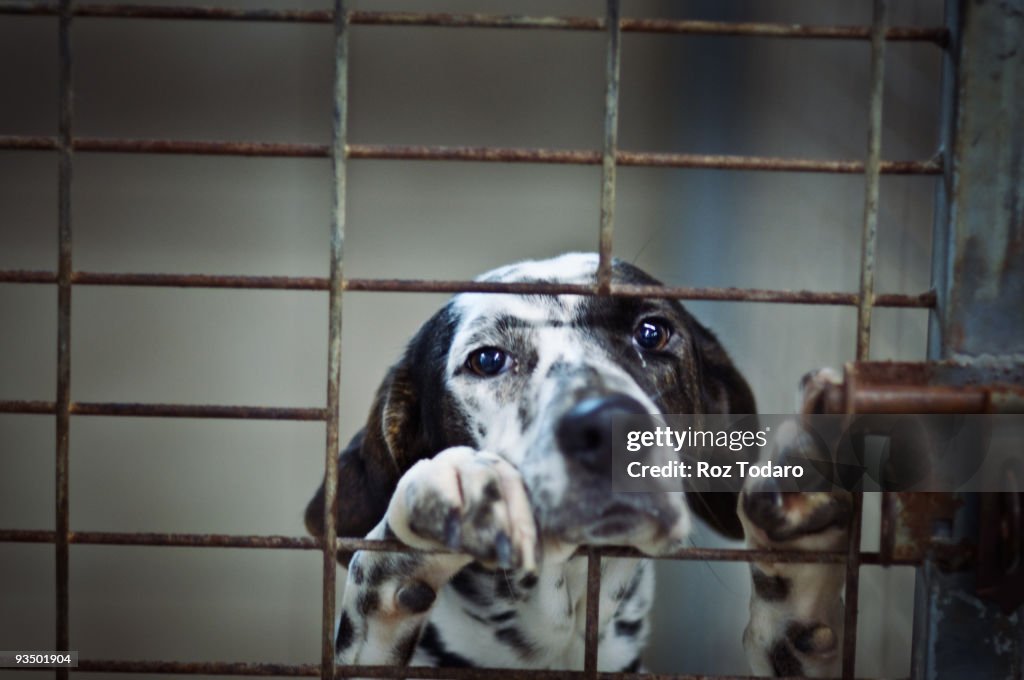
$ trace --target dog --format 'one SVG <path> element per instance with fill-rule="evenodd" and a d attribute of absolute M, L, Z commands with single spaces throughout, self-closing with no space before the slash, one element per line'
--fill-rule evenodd
<path fill-rule="evenodd" d="M 630 297 L 462 293 L 456 296 L 421 327 L 379 388 L 367 422 L 338 457 L 337 535 L 395 540 L 430 552 L 403 554 L 363 551 L 338 559 L 348 569 L 336 632 L 336 658 L 339 664 L 556 669 L 581 669 L 584 662 L 587 560 L 576 553 L 580 546 L 621 545 L 654 556 L 682 546 L 696 516 L 724 535 L 763 549 L 835 550 L 845 546 L 850 500 L 831 490 L 805 494 L 781 493 L 768 478 L 747 485 L 741 493 L 614 493 L 611 487 L 611 423 L 615 417 L 663 413 L 756 414 L 754 395 L 716 337 L 676 301 Z M 752 563 L 751 619 L 742 638 L 753 672 L 766 675 L 838 676 L 838 641 L 842 635 L 842 567 L 835 565 Z M 600 670 L 640 672 L 654 590 L 653 566 L 648 558 L 630 557 L 601 559 L 598 665 Z M 520 262 L 483 274 L 481 281 L 595 284 L 598 256 L 574 253 L 546 260 Z M 631 264 L 615 260 L 611 271 L 615 284 L 659 285 L 658 281 Z M 322 484 L 306 509 L 305 522 L 312 536 L 323 537 L 324 489 Z M 804 390 L 819 389 L 824 376 Z"/>

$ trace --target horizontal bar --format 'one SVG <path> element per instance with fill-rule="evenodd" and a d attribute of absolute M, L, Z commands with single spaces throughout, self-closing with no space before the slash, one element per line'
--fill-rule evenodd
<path fill-rule="evenodd" d="M 320 677 L 320 664 L 284 664 L 257 662 L 203 662 L 157 661 L 89 660 L 80 659 L 77 671 L 82 672 L 132 673 L 141 674 L 223 675 L 228 676 L 269 676 L 292 677 Z"/>
<path fill-rule="evenodd" d="M 89 285 L 287 290 L 329 290 L 329 279 L 322 277 L 251 276 L 231 275 L 74 272 L 71 278 L 73 284 Z M 691 300 L 858 306 L 857 293 L 799 290 L 795 291 L 745 288 L 654 286 L 625 284 L 611 284 L 612 296 Z M 457 280 L 385 279 L 348 279 L 343 282 L 343 290 L 364 292 L 489 293 L 559 295 L 599 295 L 597 288 L 589 285 L 539 282 L 505 282 Z M 935 292 L 929 291 L 916 294 L 877 294 L 872 304 L 877 307 L 930 308 L 935 305 Z M 0 283 L 53 284 L 57 276 L 51 272 L 32 270 L 0 270 Z"/>
<path fill-rule="evenodd" d="M 348 144 L 346 148 L 349 159 L 498 162 L 585 165 L 601 165 L 601 151 L 536 148 L 453 146 Z M 330 147 L 324 144 L 227 141 L 96 138 L 79 137 L 72 142 L 73 150 L 81 152 L 212 155 L 253 157 L 330 158 Z M 615 155 L 617 165 L 625 167 L 646 167 L 852 174 L 864 173 L 864 161 L 728 155 L 630 151 L 619 150 Z M 938 175 L 943 171 L 938 156 L 932 159 L 915 161 L 880 161 L 882 174 L 911 175 Z M 57 141 L 52 136 L 0 136 L 0 149 L 17 150 L 57 150 Z"/>
<path fill-rule="evenodd" d="M 320 540 L 312 537 L 293 537 L 269 535 L 246 535 L 73 531 L 70 535 L 70 543 L 84 545 L 110 545 L 311 550 L 322 550 Z M 844 563 L 848 557 L 846 551 L 816 552 L 704 548 L 690 547 L 655 556 L 652 558 L 686 561 L 820 563 Z M 337 551 L 349 553 L 361 550 L 386 552 L 448 554 L 447 550 L 425 551 L 409 547 L 399 541 L 338 538 Z M 55 535 L 51 530 L 0 529 L 0 542 L 23 543 L 53 543 Z M 615 546 L 602 546 L 593 549 L 602 557 L 651 558 L 632 548 Z M 882 557 L 879 552 L 863 552 L 861 562 L 867 564 L 883 564 Z M 884 564 L 915 564 L 908 560 L 890 560 Z M 586 549 L 581 548 L 577 555 L 586 556 Z"/>
<path fill-rule="evenodd" d="M 93 672 L 159 674 L 249 676 L 320 677 L 320 664 L 283 664 L 260 662 L 198 662 L 135 660 L 93 660 L 79 659 L 77 672 Z M 464 667 L 454 668 L 411 666 L 337 666 L 334 671 L 339 677 L 401 678 L 468 680 L 551 680 L 591 678 L 596 675 L 584 671 L 557 670 L 499 669 Z M 599 672 L 596 676 L 600 680 L 761 680 L 761 676 L 687 674 L 651 674 Z M 38 668 L 23 668 L 28 671 Z"/>
<path fill-rule="evenodd" d="M 237 275 L 175 274 L 75 272 L 72 276 L 72 283 L 82 285 L 121 286 L 179 287 L 281 290 L 321 290 L 325 291 L 329 289 L 329 279 L 325 277 L 248 276 Z M 0 283 L 4 280 L 0 272 Z"/>
<path fill-rule="evenodd" d="M 348 157 L 354 159 L 456 161 L 598 165 L 602 164 L 602 153 L 596 150 L 569 150 L 533 148 L 447 146 L 352 144 L 348 146 Z M 625 167 L 648 167 L 792 172 L 811 172 L 845 174 L 859 174 L 864 172 L 864 161 L 729 155 L 631 151 L 618 150 L 615 155 L 617 165 Z M 937 158 L 923 161 L 882 161 L 882 173 L 887 174 L 941 174 L 941 164 Z"/>
<path fill-rule="evenodd" d="M 350 11 L 349 24 L 388 26 L 424 26 L 458 28 L 482 28 L 599 31 L 605 30 L 605 21 L 602 17 L 492 15 L 476 13 L 403 12 L 398 11 Z M 642 18 L 624 18 L 619 21 L 622 32 L 738 36 L 807 39 L 869 40 L 870 26 L 813 25 L 754 22 L 728 22 Z M 189 6 L 175 7 L 88 3 L 78 3 L 73 14 L 83 17 L 148 19 L 178 19 L 327 24 L 333 23 L 333 10 L 282 10 Z M 889 28 L 884 36 L 889 40 L 928 42 L 945 45 L 949 39 L 946 27 L 924 27 L 906 26 Z M 58 11 L 53 3 L 30 2 L 0 6 L 0 14 L 53 15 Z"/>
<path fill-rule="evenodd" d="M 841 386 L 827 389 L 822 403 L 833 413 L 881 414 L 955 414 L 1012 413 L 1020 412 L 1024 406 L 1024 387 L 1008 385 L 967 385 L 959 386 L 937 385 L 856 385 L 851 391 L 840 391 Z M 846 404 L 852 396 L 852 405 Z"/>
<path fill-rule="evenodd" d="M 278 407 L 186 404 L 97 402 L 70 402 L 70 414 L 85 416 L 112 416 L 237 419 L 311 421 L 325 421 L 327 416 L 326 409 L 311 407 Z M 51 401 L 29 401 L 7 400 L 0 402 L 0 413 L 43 414 L 56 414 L 56 403 Z"/>
<path fill-rule="evenodd" d="M 320 664 L 283 664 L 252 662 L 215 662 L 145 661 L 97 660 L 79 659 L 78 672 L 94 672 L 168 674 L 195 674 L 241 676 L 287 676 L 320 677 Z M 396 678 L 412 678 L 434 680 L 576 680 L 596 677 L 583 671 L 559 670 L 498 669 L 465 667 L 452 668 L 412 666 L 337 666 L 334 673 L 341 677 Z M 595 675 L 600 680 L 764 680 L 758 676 L 736 675 L 674 674 L 651 674 L 600 672 Z"/>
<path fill-rule="evenodd" d="M 293 537 L 269 535 L 240 535 L 161 533 L 80 532 L 71 531 L 70 542 L 74 544 L 185 547 L 251 548 L 266 549 L 320 550 L 320 541 L 311 537 Z M 46 530 L 0 530 L 0 542 L 53 543 L 55 532 Z"/>

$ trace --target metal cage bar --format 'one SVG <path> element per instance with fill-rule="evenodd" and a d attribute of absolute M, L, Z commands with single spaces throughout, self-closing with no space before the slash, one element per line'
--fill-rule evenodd
<path fill-rule="evenodd" d="M 0 529 L 0 542 L 54 543 L 57 559 L 57 647 L 68 649 L 68 556 L 70 544 L 317 550 L 323 551 L 322 655 L 320 664 L 81 660 L 81 672 L 208 673 L 228 675 L 343 676 L 440 678 L 631 678 L 633 674 L 597 672 L 599 595 L 602 557 L 639 557 L 635 549 L 611 547 L 581 549 L 577 555 L 588 558 L 584 671 L 530 671 L 389 667 L 335 667 L 333 634 L 336 551 L 372 550 L 415 552 L 398 542 L 337 538 L 335 522 L 341 346 L 341 314 L 343 291 L 406 292 L 468 292 L 603 295 L 680 299 L 853 306 L 858 310 L 857 355 L 862 360 L 869 354 L 872 307 L 935 308 L 936 291 L 913 294 L 875 294 L 873 279 L 880 174 L 939 175 L 947 171 L 940 155 L 924 160 L 882 160 L 880 143 L 885 41 L 891 40 L 923 42 L 946 48 L 951 35 L 947 27 L 886 27 L 886 0 L 875 0 L 872 26 L 840 26 L 620 18 L 619 0 L 608 0 L 605 17 L 538 17 L 505 15 L 351 11 L 339 0 L 332 10 L 275 10 L 188 6 L 174 7 L 58 1 L 1 4 L 0 15 L 58 16 L 59 25 L 60 124 L 57 136 L 0 135 L 0 149 L 56 151 L 59 156 L 58 271 L 0 271 L 0 283 L 55 284 L 58 288 L 58 381 L 55 401 L 0 401 L 0 413 L 54 414 L 57 431 L 56 466 L 57 518 L 55 531 Z M 71 27 L 72 17 L 289 22 L 333 25 L 335 41 L 334 119 L 331 144 L 293 144 L 268 142 L 99 138 L 73 137 Z M 73 152 L 215 155 L 262 157 L 331 158 L 334 180 L 329 277 L 237 276 L 228 275 L 82 272 L 72 268 L 70 193 Z M 608 38 L 603 150 L 347 144 L 347 35 L 351 25 L 606 31 Z M 348 159 L 537 163 L 602 166 L 599 278 L 595 285 L 384 279 L 343 279 L 346 183 Z M 329 291 L 328 388 L 325 408 L 282 408 L 258 406 L 73 402 L 70 393 L 70 304 L 73 285 L 92 285 Z M 866 161 L 629 151 L 617 149 L 618 95 L 622 32 L 872 41 L 869 141 Z M 245 535 L 93 532 L 71 532 L 69 520 L 68 439 L 71 415 L 267 419 L 324 421 L 327 425 L 325 460 L 325 538 Z M 621 285 L 610 282 L 610 268 L 614 226 L 615 184 L 617 166 L 866 174 L 860 289 L 857 293 L 726 288 Z M 662 559 L 846 564 L 846 603 L 843 660 L 843 680 L 854 677 L 859 569 L 862 564 L 917 564 L 919 560 L 902 560 L 883 547 L 882 552 L 860 552 L 861 497 L 855 494 L 851 539 L 846 551 L 819 553 L 687 548 L 664 555 Z M 693 680 L 707 676 L 675 674 L 642 677 Z M 748 676 L 713 676 L 726 680 L 740 680 Z"/>
<path fill-rule="evenodd" d="M 885 35 L 888 9 L 887 0 L 873 0 L 870 73 L 871 87 L 869 98 L 867 156 L 865 164 L 865 191 L 860 260 L 860 275 L 857 317 L 856 356 L 859 361 L 867 361 L 870 353 L 872 300 L 874 296 L 874 278 L 879 204 L 885 63 Z M 856 659 L 857 626 L 859 610 L 859 595 L 863 498 L 862 493 L 855 490 L 852 496 L 851 521 L 845 575 L 844 610 L 844 631 L 842 649 L 842 676 L 845 680 L 854 678 Z"/>
<path fill-rule="evenodd" d="M 72 272 L 71 282 L 77 285 L 284 290 L 310 290 L 325 291 L 330 289 L 330 279 L 325 277 L 254 276 L 236 275 L 132 273 Z M 609 294 L 621 297 L 639 297 L 673 299 L 822 305 L 859 306 L 859 294 L 850 292 L 711 287 L 658 286 L 611 283 Z M 507 282 L 405 279 L 343 279 L 341 285 L 344 290 L 364 292 L 406 292 L 447 293 L 468 292 L 558 295 L 597 295 L 599 291 L 596 286 L 545 282 Z M 935 291 L 913 294 L 891 293 L 873 295 L 871 305 L 877 307 L 912 308 L 932 308 L 935 303 Z M 51 284 L 58 282 L 54 272 L 34 270 L 0 270 L 0 283 Z"/>
<path fill-rule="evenodd" d="M 616 177 L 619 104 L 619 88 L 621 57 L 621 43 L 620 6 L 618 0 L 608 0 L 606 18 L 607 31 L 606 86 L 604 120 L 604 137 L 602 159 L 602 177 L 600 209 L 599 260 L 597 275 L 597 288 L 603 294 L 610 293 L 616 190 Z"/>
<path fill-rule="evenodd" d="M 884 34 L 886 22 L 887 6 L 885 0 L 875 0 L 873 6 L 873 30 L 871 44 L 871 87 L 869 104 L 868 147 L 865 168 L 865 193 L 861 245 L 859 298 L 858 305 L 856 351 L 858 361 L 868 360 L 870 349 L 872 298 L 874 294 L 874 279 L 879 201 L 885 62 L 885 45 Z"/>
<path fill-rule="evenodd" d="M 69 513 L 69 438 L 70 422 L 72 251 L 71 203 L 73 115 L 72 50 L 71 44 L 72 0 L 61 0 L 58 31 L 59 53 L 59 93 L 58 194 L 58 270 L 57 274 L 58 296 L 56 416 L 55 509 L 56 644 L 57 650 L 69 650 L 69 598 L 70 582 L 69 549 L 70 524 Z M 56 674 L 59 679 L 68 677 L 68 669 L 59 669 Z"/>
<path fill-rule="evenodd" d="M 71 544 L 183 547 L 192 548 L 231 548 L 309 550 L 323 550 L 323 543 L 315 538 L 271 535 L 254 535 L 73 531 L 68 535 Z M 605 546 L 579 550 L 577 556 L 588 556 L 591 552 L 600 557 L 619 557 L 663 560 L 741 562 L 761 561 L 787 563 L 821 564 L 846 563 L 848 556 L 846 551 L 814 552 L 791 550 L 780 551 L 689 547 L 656 556 L 645 555 L 631 548 L 612 546 Z M 428 551 L 408 547 L 397 540 L 382 540 L 339 538 L 336 542 L 336 550 L 342 554 L 361 550 L 403 553 L 446 553 L 442 550 Z M 0 529 L 0 542 L 23 543 L 54 543 L 56 532 L 45 530 Z M 919 558 L 895 556 L 877 552 L 862 552 L 861 559 L 862 564 L 883 565 L 911 565 L 920 563 Z"/>
<path fill-rule="evenodd" d="M 425 26 L 459 28 L 536 29 L 581 31 L 603 31 L 606 27 L 605 19 L 597 17 L 578 17 L 495 15 L 463 13 L 380 11 L 357 11 L 348 11 L 349 24 L 385 26 Z M 871 39 L 870 26 L 830 26 L 753 22 L 730 22 L 624 18 L 620 22 L 622 32 L 741 36 L 801 39 L 866 40 Z M 212 20 L 328 24 L 333 23 L 333 12 L 328 10 L 290 10 L 244 9 L 196 6 L 168 6 L 92 3 L 77 3 L 74 9 L 74 15 L 85 17 L 149 19 Z M 885 33 L 886 40 L 924 42 L 944 46 L 948 40 L 948 31 L 943 27 L 891 27 Z M 58 8 L 51 2 L 26 2 L 0 7 L 0 13 L 26 15 L 54 15 Z"/>
<path fill-rule="evenodd" d="M 346 146 L 347 158 L 365 160 L 400 160 L 535 163 L 570 165 L 602 165 L 603 151 L 592 150 L 510 147 L 350 144 Z M 285 143 L 252 141 L 138 139 L 79 137 L 72 141 L 74 151 L 101 153 L 177 154 L 252 157 L 330 158 L 333 152 L 330 145 L 311 143 Z M 632 151 L 618 150 L 614 153 L 616 164 L 626 167 L 649 167 L 850 174 L 862 174 L 866 168 L 862 161 L 852 160 Z M 931 159 L 915 160 L 881 160 L 881 173 L 897 175 L 941 175 L 941 158 L 937 155 Z M 0 149 L 19 150 L 56 150 L 60 146 L 57 137 L 17 135 L 0 135 Z"/>
<path fill-rule="evenodd" d="M 335 74 L 333 92 L 333 122 L 332 165 L 334 179 L 332 197 L 332 216 L 330 236 L 330 267 L 327 417 L 325 457 L 324 505 L 323 580 L 321 642 L 321 679 L 332 680 L 335 676 L 335 654 L 334 631 L 337 560 L 334 545 L 337 539 L 337 497 L 338 469 L 336 460 L 339 449 L 339 419 L 341 366 L 343 269 L 347 178 L 346 173 L 347 109 L 348 89 L 348 17 L 343 0 L 335 0 L 334 33 Z"/>

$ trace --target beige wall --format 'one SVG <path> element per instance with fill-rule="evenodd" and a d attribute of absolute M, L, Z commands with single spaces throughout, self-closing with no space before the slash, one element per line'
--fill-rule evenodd
<path fill-rule="evenodd" d="M 327 142 L 330 133 L 331 28 L 311 26 L 80 19 L 75 22 L 76 135 Z M 326 275 L 331 172 L 327 161 L 82 154 L 74 159 L 74 266 L 81 270 Z M 352 34 L 351 142 L 597 147 L 601 144 L 604 37 L 586 33 L 356 27 Z M 76 287 L 73 298 L 73 399 L 317 406 L 325 399 L 326 294 Z M 625 35 L 620 146 L 627 149 L 860 158 L 865 150 L 867 43 Z M 323 427 L 318 424 L 76 417 L 71 428 L 71 524 L 81 530 L 302 534 L 301 512 L 322 471 Z M 318 659 L 319 557 L 313 553 L 74 546 L 71 551 L 71 640 L 84 657 L 309 662 Z M 675 284 L 855 290 L 863 185 L 861 177 L 624 168 L 620 172 L 615 252 Z M 596 247 L 599 168 L 356 161 L 350 167 L 346 275 L 465 278 L 510 260 Z M 689 306 L 719 333 L 754 387 L 763 413 L 789 410 L 795 381 L 806 369 L 853 359 L 853 309 L 697 302 Z M 652 665 L 663 670 L 745 673 L 739 642 L 749 590 L 743 564 L 664 564 Z M 377 382 L 417 326 L 444 300 L 443 296 L 352 293 L 345 298 L 342 423 L 345 438 L 358 428 Z M 56 23 L 52 18 L 0 17 L 0 134 L 55 134 Z M 55 268 L 55 157 L 49 153 L 0 151 L 0 268 Z M 56 297 L 53 287 L 0 285 L 0 399 L 54 399 Z M 0 414 L 0 527 L 47 528 L 53 526 L 53 418 Z M 884 145 L 888 158 L 926 158 L 935 151 L 938 48 L 890 43 Z M 884 178 L 878 287 L 885 292 L 917 292 L 928 287 L 932 178 Z M 53 556 L 49 546 L 0 544 L 0 648 L 48 648 L 53 642 Z M 906 673 L 909 594 L 907 575 L 890 572 L 864 585 L 860 674 Z M 715 3 L 629 0 L 624 15 L 850 23 L 869 21 L 868 2 Z M 922 358 L 925 345 L 924 312 L 879 310 L 872 351 L 875 358 Z M 599 15 L 601 2 L 366 2 L 357 7 Z M 893 2 L 898 23 L 936 24 L 941 20 L 938 0 Z"/>

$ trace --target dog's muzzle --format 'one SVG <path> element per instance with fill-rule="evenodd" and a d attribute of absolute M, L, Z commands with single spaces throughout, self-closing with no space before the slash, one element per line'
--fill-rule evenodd
<path fill-rule="evenodd" d="M 613 424 L 616 417 L 647 415 L 647 410 L 638 401 L 624 394 L 613 394 L 607 396 L 587 398 L 579 402 L 560 418 L 556 426 L 556 439 L 559 449 L 566 458 L 591 473 L 611 475 L 612 469 Z"/>
<path fill-rule="evenodd" d="M 622 419 L 629 418 L 629 426 L 638 426 L 638 419 L 649 420 L 652 428 L 656 419 L 637 398 L 621 392 L 598 394 L 592 392 L 573 404 L 556 419 L 553 427 L 555 444 L 569 474 L 569 486 L 566 494 L 547 516 L 554 526 L 549 526 L 566 541 L 586 543 L 613 543 L 655 546 L 669 540 L 677 540 L 685 534 L 688 523 L 681 494 L 649 493 L 614 493 L 613 488 L 613 463 L 614 427 L 627 425 Z"/>

